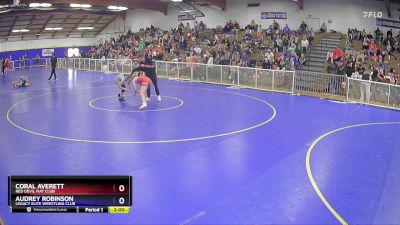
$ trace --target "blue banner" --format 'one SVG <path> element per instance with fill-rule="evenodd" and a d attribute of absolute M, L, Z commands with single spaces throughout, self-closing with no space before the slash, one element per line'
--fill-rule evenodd
<path fill-rule="evenodd" d="M 287 19 L 287 12 L 261 12 L 261 19 Z"/>
<path fill-rule="evenodd" d="M 376 20 L 376 25 L 378 26 L 387 27 L 391 28 L 400 29 L 400 21 L 391 20 L 378 18 Z"/>

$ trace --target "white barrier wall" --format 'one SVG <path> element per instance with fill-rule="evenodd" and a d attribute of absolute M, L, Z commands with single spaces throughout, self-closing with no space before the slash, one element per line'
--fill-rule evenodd
<path fill-rule="evenodd" d="M 261 11 L 288 12 L 288 20 L 280 20 L 278 21 L 282 26 L 286 23 L 293 28 L 297 28 L 303 19 L 316 26 L 325 22 L 329 29 L 346 32 L 348 27 L 356 27 L 370 31 L 374 31 L 376 27 L 374 18 L 364 18 L 362 11 L 379 11 L 383 12 L 383 17 L 387 17 L 386 9 L 383 1 L 365 0 L 304 0 L 304 10 L 299 10 L 296 2 L 289 0 L 227 0 L 227 9 L 224 11 L 211 7 L 198 7 L 206 16 L 197 20 L 203 20 L 209 27 L 215 27 L 218 25 L 224 25 L 228 18 L 236 20 L 243 26 L 249 23 L 251 19 L 255 19 L 257 23 L 262 24 L 264 28 L 273 21 L 269 20 L 261 20 Z M 152 25 L 155 25 L 162 28 L 173 28 L 178 24 L 177 15 L 182 14 L 175 6 L 170 4 L 167 17 L 161 13 L 148 10 L 137 9 L 128 11 L 125 21 L 117 21 L 111 24 L 107 30 L 109 31 L 116 27 L 127 26 L 131 26 L 133 31 L 137 31 L 141 28 Z M 399 14 L 398 9 L 400 5 L 392 3 L 392 15 L 394 19 L 399 19 Z M 260 3 L 260 7 L 247 8 L 247 3 Z M 332 23 L 328 24 L 328 19 L 332 19 Z"/>

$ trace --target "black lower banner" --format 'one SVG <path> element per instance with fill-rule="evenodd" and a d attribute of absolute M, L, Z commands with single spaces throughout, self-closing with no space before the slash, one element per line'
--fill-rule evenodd
<path fill-rule="evenodd" d="M 108 207 L 11 207 L 11 211 L 14 213 L 108 213 L 109 209 Z"/>

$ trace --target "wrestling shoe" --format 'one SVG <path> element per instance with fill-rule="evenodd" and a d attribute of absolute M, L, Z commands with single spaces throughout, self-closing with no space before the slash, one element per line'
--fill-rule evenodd
<path fill-rule="evenodd" d="M 151 100 L 148 96 L 146 99 L 146 102 L 150 102 Z"/>
<path fill-rule="evenodd" d="M 157 96 L 157 99 L 160 103 L 161 101 L 161 96 L 159 96 L 161 95 Z"/>
<path fill-rule="evenodd" d="M 147 104 L 145 103 L 143 104 L 139 107 L 139 110 L 142 110 L 146 108 L 147 106 Z"/>

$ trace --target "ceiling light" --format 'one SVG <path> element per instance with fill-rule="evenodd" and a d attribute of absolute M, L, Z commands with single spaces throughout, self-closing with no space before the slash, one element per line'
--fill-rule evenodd
<path fill-rule="evenodd" d="M 80 4 L 72 3 L 71 2 L 70 7 L 75 8 L 89 8 L 92 6 L 89 4 Z"/>
<path fill-rule="evenodd" d="M 79 27 L 76 29 L 81 30 L 91 30 L 95 28 L 93 27 Z"/>
<path fill-rule="evenodd" d="M 61 30 L 64 28 L 60 27 L 53 27 L 55 28 L 50 27 L 46 27 L 45 30 L 51 31 L 56 30 Z"/>
<path fill-rule="evenodd" d="M 182 2 L 184 0 L 170 0 L 173 2 Z"/>
<path fill-rule="evenodd" d="M 30 2 L 29 7 L 40 7 L 40 3 L 31 3 Z"/>
<path fill-rule="evenodd" d="M 127 7 L 117 6 L 108 6 L 107 8 L 111 10 L 116 10 L 121 11 L 129 9 Z"/>
<path fill-rule="evenodd" d="M 49 3 L 31 3 L 30 2 L 29 7 L 33 8 L 42 7 L 50 7 L 53 5 Z"/>
<path fill-rule="evenodd" d="M 25 32 L 29 32 L 31 30 L 24 29 L 20 29 L 22 30 L 12 30 L 12 32 L 17 33 Z"/>

